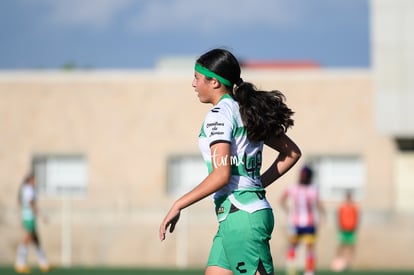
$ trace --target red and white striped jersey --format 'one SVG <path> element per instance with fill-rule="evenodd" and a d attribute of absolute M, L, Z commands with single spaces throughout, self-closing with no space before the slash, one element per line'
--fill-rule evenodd
<path fill-rule="evenodd" d="M 284 191 L 283 195 L 289 202 L 289 221 L 291 225 L 298 227 L 303 227 L 312 226 L 316 225 L 317 221 L 317 208 L 319 197 L 319 193 L 317 187 L 313 184 L 307 185 L 299 184 L 295 184 L 290 186 Z"/>

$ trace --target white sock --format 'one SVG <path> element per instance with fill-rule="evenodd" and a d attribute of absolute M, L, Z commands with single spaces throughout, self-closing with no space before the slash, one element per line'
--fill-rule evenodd
<path fill-rule="evenodd" d="M 43 250 L 40 246 L 37 246 L 36 248 L 36 252 L 39 264 L 42 266 L 47 266 L 48 264 L 48 262 L 45 254 Z"/>
<path fill-rule="evenodd" d="M 23 244 L 20 244 L 18 247 L 17 251 L 16 260 L 16 265 L 20 267 L 26 265 L 28 250 L 27 246 Z"/>

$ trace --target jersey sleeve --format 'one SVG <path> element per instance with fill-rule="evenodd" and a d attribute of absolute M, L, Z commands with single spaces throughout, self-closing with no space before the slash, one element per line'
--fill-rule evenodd
<path fill-rule="evenodd" d="M 233 124 L 231 119 L 226 111 L 221 107 L 214 107 L 207 115 L 204 124 L 204 130 L 205 134 L 208 139 L 209 145 L 211 146 L 217 143 L 224 142 L 231 143 L 232 137 Z"/>

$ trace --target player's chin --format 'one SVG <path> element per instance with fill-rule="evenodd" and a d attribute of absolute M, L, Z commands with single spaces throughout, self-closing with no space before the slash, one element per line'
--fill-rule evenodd
<path fill-rule="evenodd" d="M 198 98 L 201 103 L 210 103 L 208 100 L 202 97 L 201 98 L 198 94 Z"/>

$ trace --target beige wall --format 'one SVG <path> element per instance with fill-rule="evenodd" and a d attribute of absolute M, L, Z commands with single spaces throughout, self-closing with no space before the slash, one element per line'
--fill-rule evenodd
<path fill-rule="evenodd" d="M 50 259 L 56 264 L 97 265 L 171 266 L 179 265 L 203 266 L 206 260 L 211 240 L 217 226 L 209 198 L 184 211 L 182 221 L 175 234 L 161 244 L 158 239 L 158 227 L 173 198 L 166 195 L 166 159 L 172 154 L 198 154 L 197 139 L 199 128 L 209 106 L 200 104 L 191 86 L 192 72 L 167 73 L 155 71 L 110 72 L 106 71 L 70 72 L 4 72 L 0 74 L 0 181 L 1 190 L 0 197 L 0 263 L 13 263 L 16 246 L 21 237 L 16 201 L 17 189 L 35 154 L 64 154 L 79 153 L 87 157 L 89 175 L 88 190 L 86 197 L 70 200 L 40 197 L 39 205 L 50 221 L 39 224 L 41 236 Z M 362 156 L 366 166 L 366 179 L 364 195 L 361 201 L 364 215 L 356 265 L 362 267 L 413 267 L 412 260 L 402 254 L 384 255 L 383 250 L 407 251 L 411 249 L 408 244 L 414 240 L 409 231 L 410 222 L 395 211 L 394 167 L 396 150 L 392 139 L 378 133 L 374 126 L 373 89 L 372 77 L 369 71 L 341 70 L 317 70 L 313 71 L 244 71 L 243 79 L 253 82 L 262 89 L 279 89 L 285 93 L 288 103 L 295 112 L 295 127 L 288 133 L 300 146 L 304 154 L 301 164 L 310 156 L 320 155 L 355 154 Z M 273 203 L 277 221 L 272 247 L 276 265 L 282 267 L 286 229 L 285 217 L 278 208 L 277 200 L 282 189 L 296 179 L 297 167 L 268 189 L 269 198 Z M 327 266 L 335 249 L 335 227 L 332 215 L 334 202 L 327 201 L 328 219 L 322 227 L 318 247 L 320 266 Z M 61 255 L 65 250 L 61 228 L 69 224 L 71 231 L 71 257 Z M 269 163 L 273 154 L 266 154 L 265 163 Z M 397 241 L 387 236 L 394 233 Z"/>

